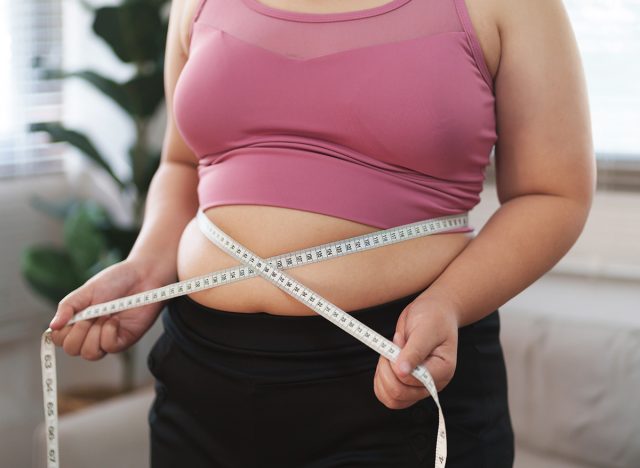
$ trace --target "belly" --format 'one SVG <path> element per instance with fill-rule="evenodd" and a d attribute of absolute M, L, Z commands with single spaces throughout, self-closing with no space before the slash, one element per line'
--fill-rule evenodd
<path fill-rule="evenodd" d="M 286 270 L 288 274 L 347 312 L 387 302 L 426 289 L 464 248 L 472 238 L 472 233 L 444 233 L 408 240 L 403 242 Z M 317 213 L 277 207 L 252 205 L 225 205 L 207 209 L 205 213 L 220 229 L 249 249 L 264 258 L 316 245 L 377 231 L 379 228 Z M 190 294 L 191 298 L 202 305 L 220 310 L 242 313 L 263 312 L 280 315 L 316 315 L 314 311 L 264 279 L 257 276 L 252 278 Z M 178 281 L 240 264 L 238 261 L 209 241 L 200 231 L 194 219 L 183 230 L 179 245 L 177 263 Z"/>

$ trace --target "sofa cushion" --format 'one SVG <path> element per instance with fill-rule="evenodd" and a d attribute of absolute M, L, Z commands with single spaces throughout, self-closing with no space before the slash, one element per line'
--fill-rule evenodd
<path fill-rule="evenodd" d="M 598 316 L 535 311 L 513 306 L 503 310 L 501 335 L 507 366 L 510 408 L 517 442 L 537 452 L 581 462 L 589 466 L 600 466 L 610 468 L 640 467 L 640 319 L 637 315 L 626 320 L 609 320 L 611 310 L 601 309 Z M 552 465 L 537 464 L 546 467 Z"/>
<path fill-rule="evenodd" d="M 529 448 L 520 444 L 516 444 L 516 453 L 514 465 L 514 468 L 594 468 L 594 465 L 588 464 L 574 460 L 570 460 L 546 453 L 537 451 Z"/>
<path fill-rule="evenodd" d="M 113 398 L 85 409 L 62 416 L 59 420 L 59 441 L 60 463 L 65 468 L 84 468 L 92 466 L 99 466 L 125 468 L 149 467 L 149 448 L 147 415 L 154 396 L 153 387 L 148 386 L 127 395 Z M 34 439 L 33 468 L 46 468 L 46 449 L 43 423 L 37 428 Z"/>

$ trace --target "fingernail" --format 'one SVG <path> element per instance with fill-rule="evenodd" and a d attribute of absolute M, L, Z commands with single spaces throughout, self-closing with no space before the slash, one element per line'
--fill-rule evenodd
<path fill-rule="evenodd" d="M 402 373 L 407 374 L 409 374 L 411 370 L 410 364 L 408 362 L 404 361 L 399 364 L 399 369 Z"/>
<path fill-rule="evenodd" d="M 57 322 L 58 316 L 57 312 L 53 318 L 50 323 L 50 327 L 55 325 L 55 322 Z"/>
<path fill-rule="evenodd" d="M 396 332 L 393 337 L 392 341 L 396 344 L 397 344 L 399 338 L 399 334 L 400 333 Z"/>

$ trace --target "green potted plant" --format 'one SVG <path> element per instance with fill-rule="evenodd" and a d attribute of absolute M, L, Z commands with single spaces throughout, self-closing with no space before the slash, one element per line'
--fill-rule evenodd
<path fill-rule="evenodd" d="M 168 0 L 124 0 L 117 6 L 94 7 L 81 0 L 82 5 L 93 14 L 92 30 L 104 41 L 121 61 L 134 66 L 136 73 L 128 80 L 122 83 L 91 70 L 47 70 L 46 75 L 52 79 L 81 78 L 119 106 L 130 119 L 135 129 L 135 137 L 126 157 L 131 176 L 125 179 L 117 175 L 108 161 L 84 133 L 66 127 L 60 122 L 41 122 L 32 125 L 30 131 L 46 132 L 52 142 L 63 142 L 74 147 L 95 166 L 104 171 L 123 194 L 133 194 L 133 224 L 126 226 L 117 225 L 104 207 L 89 199 L 74 199 L 51 202 L 34 196 L 31 203 L 35 208 L 59 219 L 63 222 L 64 242 L 62 246 L 38 245 L 26 248 L 22 253 L 22 274 L 33 290 L 55 306 L 66 295 L 104 268 L 126 258 L 140 230 L 146 196 L 151 179 L 160 162 L 160 149 L 149 140 L 150 122 L 164 99 L 163 75 L 164 51 L 168 23 L 167 10 Z M 123 361 L 122 391 L 133 389 L 133 349 L 119 353 Z"/>

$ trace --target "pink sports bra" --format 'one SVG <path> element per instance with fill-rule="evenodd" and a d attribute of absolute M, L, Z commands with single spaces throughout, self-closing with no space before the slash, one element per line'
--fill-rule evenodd
<path fill-rule="evenodd" d="M 392 0 L 374 8 L 324 14 L 296 12 L 271 7 L 258 0 L 201 0 L 191 26 L 190 55 L 175 88 L 174 107 L 176 123 L 185 141 L 198 157 L 198 195 L 201 209 L 228 204 L 270 205 L 326 214 L 384 229 L 425 219 L 470 211 L 479 201 L 490 153 L 496 139 L 493 83 L 463 0 Z M 455 231 L 471 231 L 470 226 Z"/>

